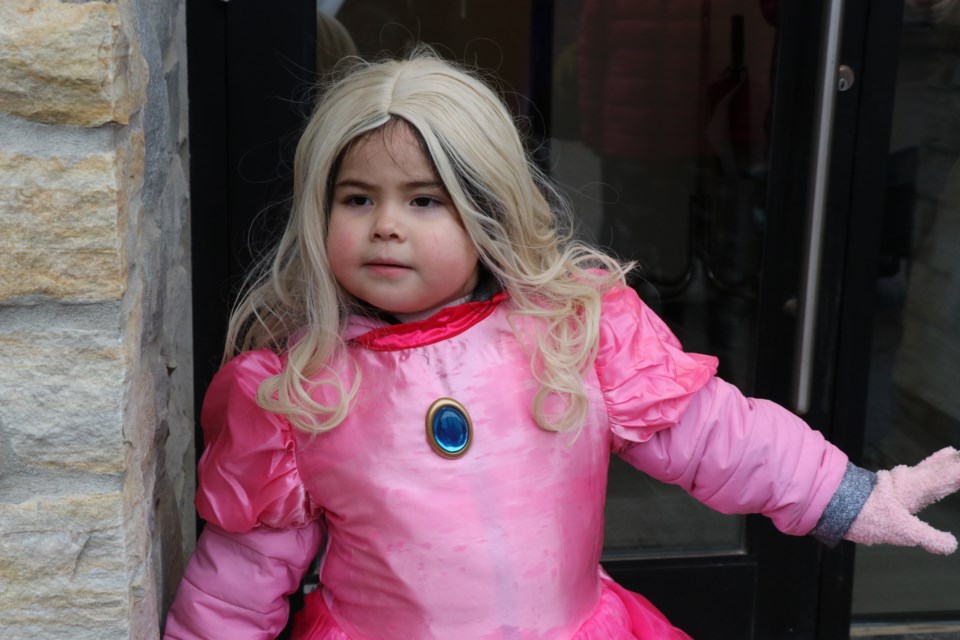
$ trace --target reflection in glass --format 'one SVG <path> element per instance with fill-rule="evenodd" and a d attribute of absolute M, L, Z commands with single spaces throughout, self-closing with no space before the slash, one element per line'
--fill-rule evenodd
<path fill-rule="evenodd" d="M 954 0 L 917 0 L 907 3 L 900 43 L 900 58 L 882 232 L 883 238 L 877 284 L 878 299 L 874 325 L 864 460 L 868 468 L 887 468 L 899 464 L 913 464 L 940 447 L 960 444 L 960 397 L 956 386 L 960 378 L 960 117 L 960 4 Z M 936 557 L 915 549 L 868 547 L 857 549 L 854 588 L 855 615 L 929 611 L 960 612 L 960 556 Z M 960 496 L 952 496 L 924 510 L 923 518 L 942 530 L 960 531 Z"/>
<path fill-rule="evenodd" d="M 769 144 L 770 81 L 775 44 L 776 3 L 751 1 L 716 3 L 624 3 L 607 0 L 586 0 L 567 4 L 555 15 L 554 96 L 551 124 L 554 174 L 567 186 L 581 216 L 584 234 L 626 259 L 636 260 L 640 267 L 635 286 L 660 315 L 670 323 L 688 348 L 721 355 L 722 375 L 749 392 L 752 385 L 753 331 L 761 242 L 765 221 L 766 164 Z"/>
<path fill-rule="evenodd" d="M 335 16 L 348 30 L 361 56 L 368 58 L 403 56 L 419 43 L 429 44 L 445 57 L 477 68 L 489 73 L 517 114 L 526 115 L 529 110 L 531 64 L 532 2 L 527 0 L 336 0 Z"/>
<path fill-rule="evenodd" d="M 761 243 L 765 223 L 771 68 L 775 47 L 777 2 L 721 2 L 626 3 L 609 0 L 583 0 L 555 8 L 553 95 L 551 106 L 551 169 L 576 206 L 585 236 L 640 265 L 633 286 L 678 335 L 687 349 L 721 356 L 721 375 L 749 393 L 754 383 L 755 323 Z M 655 483 L 613 464 L 608 492 L 606 550 L 608 555 L 638 554 L 644 550 L 671 553 L 742 547 L 742 519 L 715 514 L 671 488 Z"/>
<path fill-rule="evenodd" d="M 341 2 L 319 2 L 316 13 L 316 71 L 320 77 L 332 71 L 340 60 L 349 56 L 354 56 L 359 53 L 353 38 L 341 22 L 336 18 L 336 11 Z"/>

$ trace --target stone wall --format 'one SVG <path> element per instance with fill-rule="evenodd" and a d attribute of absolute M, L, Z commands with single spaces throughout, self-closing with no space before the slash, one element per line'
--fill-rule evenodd
<path fill-rule="evenodd" d="M 185 0 L 1 0 L 0 5 L 0 638 L 154 638 L 194 538 L 191 326 L 186 124 Z"/>

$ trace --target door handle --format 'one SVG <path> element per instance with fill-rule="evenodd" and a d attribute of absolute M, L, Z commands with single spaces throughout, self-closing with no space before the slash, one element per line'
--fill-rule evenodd
<path fill-rule="evenodd" d="M 807 209 L 808 210 L 803 269 L 799 300 L 792 402 L 795 412 L 800 415 L 807 413 L 810 407 L 819 283 L 822 255 L 834 113 L 838 84 L 838 61 L 844 0 L 828 0 L 822 28 L 823 43 L 818 73 L 818 108 L 814 123 L 814 141 L 808 191 L 811 195 Z"/>

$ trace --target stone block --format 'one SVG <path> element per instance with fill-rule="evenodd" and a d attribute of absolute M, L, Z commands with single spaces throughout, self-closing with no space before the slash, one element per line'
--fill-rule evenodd
<path fill-rule="evenodd" d="M 0 331 L 0 416 L 0 423 L 16 458 L 24 465 L 57 469 L 69 469 L 101 473 L 120 473 L 124 471 L 123 396 L 125 389 L 126 357 L 115 331 L 49 329 L 45 331 Z"/>
<path fill-rule="evenodd" d="M 144 104 L 148 71 L 135 36 L 129 37 L 132 27 L 126 23 L 122 2 L 98 2 L 69 3 L 56 0 L 3 0 L 0 4 L 0 110 L 36 121 L 92 127 L 111 122 L 124 124 Z"/>
<path fill-rule="evenodd" d="M 125 236 L 130 198 L 135 195 L 142 181 L 143 163 L 143 138 L 133 134 L 119 143 L 115 150 L 82 156 L 52 156 L 0 150 L 0 301 L 39 296 L 68 301 L 116 300 L 122 296 L 126 282 Z"/>
<path fill-rule="evenodd" d="M 122 531 L 122 497 L 120 493 L 107 492 L 82 495 L 38 496 L 19 503 L 0 503 L 0 614 L 5 638 L 126 638 L 129 589 Z"/>

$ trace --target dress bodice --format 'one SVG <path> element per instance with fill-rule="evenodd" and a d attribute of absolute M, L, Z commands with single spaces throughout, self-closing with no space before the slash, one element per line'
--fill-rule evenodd
<path fill-rule="evenodd" d="M 380 350 L 354 343 L 349 351 L 363 383 L 346 421 L 320 438 L 297 434 L 297 464 L 309 494 L 324 510 L 330 538 L 320 574 L 331 612 L 357 637 L 482 638 L 502 626 L 536 631 L 536 637 L 570 638 L 596 605 L 600 590 L 597 568 L 602 544 L 605 485 L 612 438 L 595 373 L 587 378 L 591 412 L 578 436 L 541 430 L 530 416 L 537 383 L 529 374 L 529 358 L 523 353 L 500 307 L 487 319 L 446 340 L 399 349 Z M 472 441 L 464 456 L 452 460 L 438 455 L 428 443 L 426 416 L 432 402 L 449 397 L 464 407 L 472 423 Z"/>

